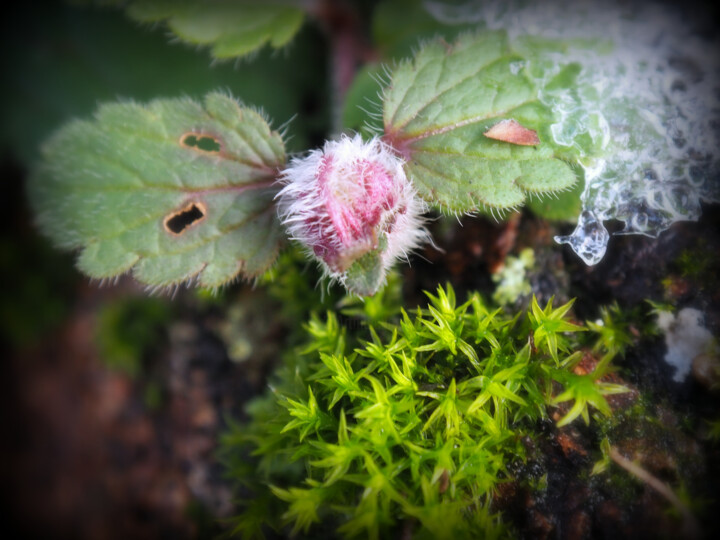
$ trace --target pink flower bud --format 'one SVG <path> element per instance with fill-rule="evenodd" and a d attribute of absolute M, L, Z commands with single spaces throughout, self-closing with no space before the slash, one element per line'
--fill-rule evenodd
<path fill-rule="evenodd" d="M 307 157 L 293 160 L 280 177 L 285 186 L 279 193 L 279 215 L 292 237 L 308 247 L 313 255 L 322 263 L 327 275 L 340 281 L 354 293 L 366 295 L 374 294 L 384 282 L 386 272 L 398 257 L 407 257 L 408 252 L 430 238 L 421 218 L 424 207 L 404 173 L 402 160 L 377 138 L 365 143 L 358 134 L 353 139 L 344 136 L 338 141 L 327 141 L 322 151 L 312 151 Z"/>

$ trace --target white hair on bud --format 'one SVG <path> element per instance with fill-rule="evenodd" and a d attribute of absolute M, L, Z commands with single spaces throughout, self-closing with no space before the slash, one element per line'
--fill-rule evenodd
<path fill-rule="evenodd" d="M 291 238 L 303 244 L 321 263 L 327 276 L 344 283 L 345 273 L 349 266 L 367 252 L 382 247 L 381 256 L 383 276 L 399 257 L 406 259 L 411 251 L 431 239 L 422 217 L 426 207 L 405 175 L 403 160 L 378 138 L 363 142 L 359 134 L 351 138 L 343 135 L 338 141 L 327 141 L 321 150 L 313 150 L 306 157 L 293 159 L 279 179 L 285 185 L 277 195 L 279 217 L 287 229 Z"/>

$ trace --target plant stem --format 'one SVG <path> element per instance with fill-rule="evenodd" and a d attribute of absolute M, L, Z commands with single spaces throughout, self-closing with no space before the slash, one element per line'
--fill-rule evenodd
<path fill-rule="evenodd" d="M 609 454 L 612 460 L 625 470 L 651 487 L 664 497 L 679 511 L 683 518 L 684 533 L 686 538 L 698 538 L 701 536 L 700 531 L 700 527 L 696 519 L 690 510 L 677 496 L 669 486 L 640 466 L 621 455 L 616 448 L 611 447 Z"/>
<path fill-rule="evenodd" d="M 342 0 L 317 0 L 310 10 L 319 22 L 329 38 L 331 53 L 330 67 L 331 89 L 331 130 L 333 134 L 339 134 L 342 130 L 342 113 L 345 96 L 354 79 L 358 67 L 376 56 L 362 32 L 362 22 L 355 8 L 349 2 Z"/>

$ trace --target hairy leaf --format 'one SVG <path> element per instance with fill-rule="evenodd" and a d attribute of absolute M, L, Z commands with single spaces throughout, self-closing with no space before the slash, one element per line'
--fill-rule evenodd
<path fill-rule="evenodd" d="M 452 45 L 437 40 L 422 48 L 411 62 L 401 63 L 393 73 L 391 83 L 385 93 L 384 114 L 385 139 L 407 159 L 406 170 L 424 199 L 447 210 L 461 212 L 511 208 L 523 204 L 529 194 L 540 195 L 568 189 L 576 183 L 576 175 L 568 163 L 557 157 L 558 151 L 553 145 L 550 129 L 553 119 L 552 112 L 537 100 L 537 89 L 531 79 L 524 73 L 525 61 L 511 50 L 505 32 L 487 32 L 462 36 Z M 540 144 L 528 145 L 493 139 L 486 134 L 494 126 L 506 120 L 514 120 L 522 129 L 536 132 Z"/>
<path fill-rule="evenodd" d="M 133 18 L 142 22 L 154 22 L 165 21 L 172 32 L 182 40 L 193 44 L 210 45 L 213 57 L 223 59 L 244 56 L 268 44 L 277 49 L 287 44 L 297 32 L 302 24 L 304 16 L 303 11 L 293 2 L 218 0 L 211 2 L 200 0 L 136 0 L 128 7 L 128 14 Z"/>
<path fill-rule="evenodd" d="M 584 182 L 579 181 L 571 189 L 555 194 L 541 198 L 535 197 L 531 198 L 527 203 L 527 207 L 534 213 L 546 219 L 560 221 L 575 223 L 582 208 L 581 197 L 584 187 Z M 573 167 L 580 179 L 584 174 L 579 167 Z"/>
<path fill-rule="evenodd" d="M 461 33 L 470 31 L 477 27 L 477 22 L 471 22 L 455 24 L 445 24 L 432 15 L 421 0 L 385 0 L 374 6 L 372 18 L 372 39 L 378 56 L 376 62 L 367 64 L 359 70 L 344 100 L 343 115 L 343 127 L 360 133 L 367 138 L 382 134 L 382 100 L 379 96 L 384 85 L 381 81 L 385 76 L 384 65 L 395 63 L 413 54 L 419 42 L 430 40 L 439 36 L 449 40 L 455 39 Z"/>
<path fill-rule="evenodd" d="M 189 99 L 156 100 L 145 106 L 129 102 L 102 105 L 93 121 L 75 121 L 58 132 L 43 148 L 44 161 L 30 180 L 30 195 L 41 229 L 62 248 L 81 248 L 77 266 L 92 278 L 109 278 L 131 270 L 140 282 L 153 286 L 167 286 L 194 278 L 203 286 L 216 287 L 240 275 L 248 277 L 260 274 L 275 260 L 282 236 L 272 200 L 277 190 L 273 185 L 279 167 L 286 161 L 282 139 L 257 112 L 243 107 L 226 95 L 215 93 L 207 95 L 204 106 Z"/>

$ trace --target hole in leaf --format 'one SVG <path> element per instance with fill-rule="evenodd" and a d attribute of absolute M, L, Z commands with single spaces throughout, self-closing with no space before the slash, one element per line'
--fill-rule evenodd
<path fill-rule="evenodd" d="M 201 203 L 191 203 L 182 209 L 169 215 L 164 222 L 165 229 L 169 232 L 176 235 L 180 235 L 189 227 L 195 224 L 201 220 L 206 216 L 206 211 L 205 206 Z"/>
<path fill-rule="evenodd" d="M 181 144 L 192 149 L 204 152 L 213 153 L 219 153 L 221 150 L 221 145 L 219 139 L 209 135 L 197 134 L 189 133 L 191 134 L 186 134 L 181 137 Z"/>

